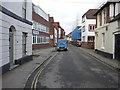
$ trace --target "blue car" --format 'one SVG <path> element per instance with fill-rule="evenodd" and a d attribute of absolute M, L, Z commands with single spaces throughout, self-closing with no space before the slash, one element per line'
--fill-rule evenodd
<path fill-rule="evenodd" d="M 57 51 L 60 50 L 66 50 L 67 51 L 68 50 L 67 45 L 67 40 L 63 39 L 59 39 L 56 46 Z"/>

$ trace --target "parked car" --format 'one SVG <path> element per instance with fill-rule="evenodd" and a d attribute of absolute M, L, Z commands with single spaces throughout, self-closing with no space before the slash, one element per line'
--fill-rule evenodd
<path fill-rule="evenodd" d="M 77 41 L 77 42 L 76 46 L 80 46 L 81 48 L 82 42 L 83 41 Z"/>
<path fill-rule="evenodd" d="M 57 51 L 60 50 L 66 50 L 67 51 L 68 50 L 67 45 L 67 40 L 63 39 L 59 39 L 56 46 Z"/>

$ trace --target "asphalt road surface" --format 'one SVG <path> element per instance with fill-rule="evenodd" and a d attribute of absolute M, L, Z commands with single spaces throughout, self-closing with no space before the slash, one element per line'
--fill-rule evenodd
<path fill-rule="evenodd" d="M 76 47 L 72 46 L 69 46 L 68 51 L 62 51 L 58 52 L 58 53 L 47 66 L 43 71 L 38 80 L 37 87 L 38 88 L 118 88 L 118 72 L 117 72 L 113 70 L 107 66 L 99 62 L 93 57 L 89 55 L 85 52 Z"/>

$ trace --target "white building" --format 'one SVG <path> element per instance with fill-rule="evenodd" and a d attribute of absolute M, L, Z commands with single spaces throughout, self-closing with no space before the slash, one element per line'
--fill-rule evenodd
<path fill-rule="evenodd" d="M 0 68 L 1 68 L 3 73 L 7 71 L 12 68 L 15 64 L 20 64 L 25 61 L 27 60 L 31 60 L 32 58 L 32 21 L 32 1 L 30 0 L 16 0 L 16 2 L 13 0 L 9 0 L 9 3 L 8 0 L 2 0 L 0 3 Z"/>
<path fill-rule="evenodd" d="M 89 48 L 94 48 L 94 38 L 95 34 L 94 31 L 96 24 L 96 17 L 93 15 L 96 13 L 97 9 L 89 9 L 82 17 L 82 39 L 81 37 L 82 41 L 82 47 Z"/>
<path fill-rule="evenodd" d="M 110 2 L 111 0 L 108 0 L 110 1 L 103 4 L 105 5 L 102 5 L 102 6 L 95 15 L 97 16 L 97 28 L 95 30 L 95 48 L 96 52 L 105 56 L 112 59 L 116 59 L 120 60 L 120 2 L 119 0 L 115 0 L 111 2 Z"/>

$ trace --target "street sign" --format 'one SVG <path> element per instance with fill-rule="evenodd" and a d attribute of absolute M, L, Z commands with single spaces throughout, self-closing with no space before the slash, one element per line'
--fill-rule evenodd
<path fill-rule="evenodd" d="M 36 35 L 40 34 L 40 32 L 36 30 L 33 30 L 33 34 L 38 34 Z"/>

